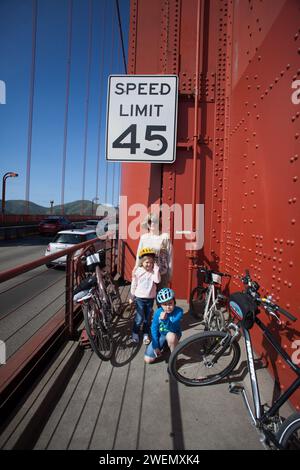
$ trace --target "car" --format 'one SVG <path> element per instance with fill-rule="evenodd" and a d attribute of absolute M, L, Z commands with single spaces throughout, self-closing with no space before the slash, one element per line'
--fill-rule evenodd
<path fill-rule="evenodd" d="M 60 216 L 49 216 L 49 217 L 45 219 L 40 222 L 38 227 L 40 235 L 41 234 L 48 234 L 52 235 L 62 230 L 72 229 L 74 228 L 74 224 L 64 217 Z"/>
<path fill-rule="evenodd" d="M 84 228 L 91 228 L 95 229 L 98 237 L 104 236 L 106 232 L 117 232 L 118 230 L 118 224 L 112 223 L 115 220 L 105 218 L 104 219 L 98 220 L 93 220 L 91 219 L 86 221 L 84 225 Z"/>
<path fill-rule="evenodd" d="M 100 221 L 101 220 L 95 220 L 89 219 L 84 222 L 84 228 L 96 229 L 97 226 Z"/>
<path fill-rule="evenodd" d="M 84 229 L 75 229 L 71 230 L 66 230 L 58 232 L 52 241 L 48 245 L 44 256 L 48 256 L 71 247 L 77 244 L 85 242 L 92 239 L 97 238 L 96 230 Z M 66 265 L 66 260 L 67 256 L 65 255 L 61 257 L 50 262 L 45 265 L 49 268 L 53 266 Z M 103 242 L 99 240 L 99 241 L 95 243 L 95 248 L 98 249 L 102 248 Z"/>

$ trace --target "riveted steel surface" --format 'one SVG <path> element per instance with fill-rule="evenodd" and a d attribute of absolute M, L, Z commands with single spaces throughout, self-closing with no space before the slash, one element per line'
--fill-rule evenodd
<path fill-rule="evenodd" d="M 272 293 L 279 304 L 300 318 L 300 294 L 298 273 L 300 261 L 299 176 L 300 106 L 300 3 L 296 0 L 255 0 L 243 1 L 216 0 L 201 2 L 199 96 L 199 112 L 196 202 L 205 204 L 205 237 L 203 249 L 198 252 L 198 260 L 240 276 L 247 267 L 252 275 L 261 285 L 263 293 Z M 150 207 L 151 202 L 190 204 L 192 200 L 194 119 L 194 98 L 196 78 L 195 56 L 197 34 L 196 13 L 198 0 L 133 0 L 129 57 L 130 73 L 173 73 L 179 75 L 179 90 L 177 156 L 175 164 L 152 167 L 148 165 L 123 165 L 123 178 L 122 191 L 133 202 L 144 202 Z M 186 240 L 174 239 L 174 273 L 172 286 L 178 297 L 186 297 L 188 269 L 185 247 Z M 300 322 L 280 328 L 262 315 L 285 349 L 299 359 Z M 275 374 L 282 390 L 291 382 L 292 375 L 278 359 L 271 354 L 263 339 L 255 330 L 255 348 L 268 357 L 270 370 Z M 241 282 L 236 278 L 231 278 L 230 291 L 241 289 Z M 135 250 L 137 241 L 127 240 L 128 250 Z M 295 394 L 292 402 L 299 409 L 300 395 Z M 129 254 L 125 259 L 124 268 L 132 264 Z"/>
<path fill-rule="evenodd" d="M 235 3 L 232 33 L 232 65 L 231 90 L 226 94 L 230 103 L 229 144 L 225 153 L 228 162 L 227 187 L 223 202 L 223 216 L 222 263 L 225 269 L 239 275 L 248 266 L 253 277 L 261 284 L 263 293 L 272 293 L 278 304 L 300 317 L 300 297 L 298 267 L 300 262 L 299 187 L 299 117 L 300 105 L 292 102 L 292 84 L 300 75 L 299 37 L 300 25 L 300 3 L 295 1 L 278 1 L 270 3 L 254 2 Z M 292 355 L 298 346 L 300 323 L 280 328 L 265 318 L 285 349 Z M 278 378 L 278 382 L 283 391 L 294 376 L 276 356 L 270 355 L 268 364 Z M 266 343 L 256 331 L 256 349 L 265 355 Z M 240 288 L 240 282 L 233 280 L 231 290 Z M 299 409 L 299 394 L 293 398 L 294 405 Z"/>

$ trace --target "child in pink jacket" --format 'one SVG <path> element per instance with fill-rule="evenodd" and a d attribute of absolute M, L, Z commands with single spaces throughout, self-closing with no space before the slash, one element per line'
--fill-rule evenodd
<path fill-rule="evenodd" d="M 143 334 L 143 344 L 150 344 L 149 332 L 150 334 L 151 314 L 153 308 L 154 300 L 156 296 L 157 285 L 161 279 L 158 265 L 154 261 L 156 254 L 156 252 L 150 248 L 143 248 L 139 253 L 139 266 L 133 271 L 131 289 L 131 295 L 135 297 L 136 311 L 132 333 L 132 340 L 137 343 L 139 342 L 139 332 L 142 326 Z"/>

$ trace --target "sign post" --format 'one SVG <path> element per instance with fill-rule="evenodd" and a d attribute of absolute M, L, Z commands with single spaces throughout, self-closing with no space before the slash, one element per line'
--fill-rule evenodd
<path fill-rule="evenodd" d="M 109 78 L 107 112 L 106 135 L 106 160 L 111 161 L 161 163 L 174 163 L 176 156 L 177 112 L 178 88 L 178 77 L 174 75 L 111 75 Z"/>

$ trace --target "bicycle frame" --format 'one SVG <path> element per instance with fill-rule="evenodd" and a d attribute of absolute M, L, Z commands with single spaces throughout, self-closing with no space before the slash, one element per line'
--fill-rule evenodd
<path fill-rule="evenodd" d="M 217 300 L 217 299 L 215 295 L 215 287 L 213 283 L 210 283 L 208 289 L 208 295 L 205 307 L 204 314 L 204 321 L 206 322 L 210 321 L 209 314 L 214 307 L 216 306 Z M 211 306 L 210 304 L 211 302 Z"/>
<path fill-rule="evenodd" d="M 214 303 L 215 299 L 213 298 L 215 297 L 214 293 L 214 289 L 212 284 L 209 284 L 208 290 L 206 303 L 205 305 L 204 316 L 204 320 L 208 319 L 207 318 L 208 312 L 210 309 L 209 304 L 210 306 L 211 297 Z"/>
<path fill-rule="evenodd" d="M 275 415 L 280 408 L 300 386 L 300 368 L 292 362 L 291 358 L 283 349 L 268 330 L 266 326 L 262 323 L 260 319 L 256 318 L 255 322 L 262 331 L 264 335 L 275 350 L 298 376 L 290 386 L 275 402 L 268 411 L 263 413 L 260 396 L 256 372 L 254 363 L 252 343 L 250 334 L 248 330 L 242 327 L 246 348 L 248 368 L 250 376 L 253 401 L 254 405 L 254 414 L 248 401 L 245 390 L 243 390 L 243 397 L 251 417 L 256 426 L 263 425 L 267 420 Z M 267 432 L 268 436 L 272 441 L 278 445 L 277 441 L 271 432 Z"/>
<path fill-rule="evenodd" d="M 104 284 L 102 272 L 99 266 L 96 266 L 96 271 L 95 269 L 97 280 L 99 296 L 101 301 L 102 302 L 108 306 L 110 303 Z"/>

